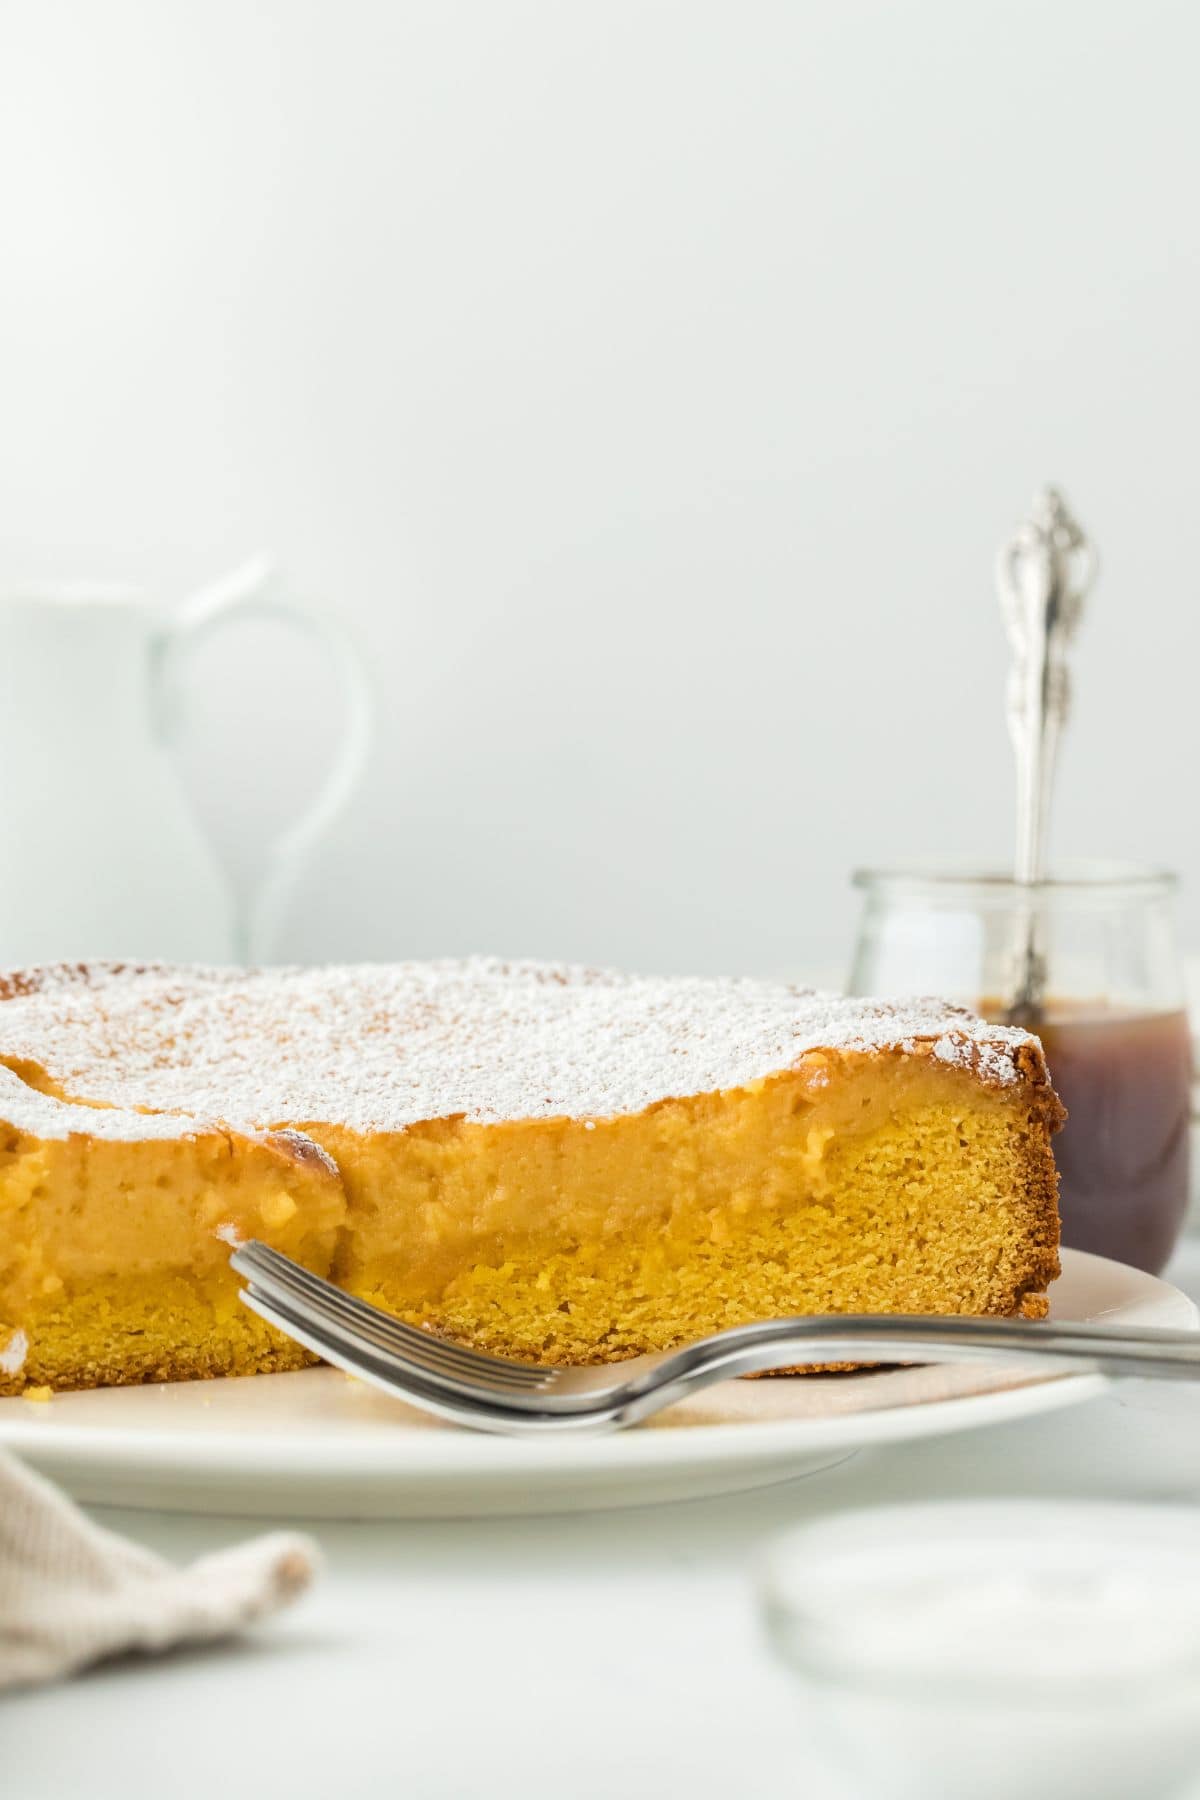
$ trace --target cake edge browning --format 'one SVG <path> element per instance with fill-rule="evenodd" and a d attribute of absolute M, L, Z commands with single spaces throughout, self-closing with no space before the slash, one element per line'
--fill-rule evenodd
<path fill-rule="evenodd" d="M 1031 1125 L 1037 1128 L 1029 1144 L 1029 1203 L 1034 1243 L 1040 1252 L 1041 1290 L 1022 1297 L 1019 1313 L 1028 1318 L 1044 1318 L 1048 1311 L 1047 1289 L 1061 1273 L 1061 1223 L 1058 1204 L 1059 1176 L 1051 1141 L 1067 1120 L 1067 1110 L 1052 1084 L 1044 1052 L 1039 1040 L 1033 1039 L 1017 1051 L 1016 1059 L 1023 1086 L 1029 1093 Z"/>

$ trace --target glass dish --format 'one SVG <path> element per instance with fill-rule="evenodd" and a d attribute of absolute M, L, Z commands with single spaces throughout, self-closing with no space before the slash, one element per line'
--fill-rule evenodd
<path fill-rule="evenodd" d="M 1175 1793 L 1200 1760 L 1200 1520 L 1190 1508 L 1066 1500 L 1049 1501 L 946 1501 L 828 1517 L 783 1539 L 769 1558 L 761 1596 L 770 1643 L 798 1681 L 802 1721 L 811 1746 L 849 1784 L 846 1792 L 884 1800 L 1009 1800 L 1018 1793 L 1033 1800 L 1155 1800 Z"/>

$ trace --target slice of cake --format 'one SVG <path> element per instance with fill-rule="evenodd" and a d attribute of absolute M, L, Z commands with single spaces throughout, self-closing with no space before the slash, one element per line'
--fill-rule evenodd
<path fill-rule="evenodd" d="M 555 1362 L 614 1360 L 756 1319 L 800 1312 L 892 1311 L 1040 1316 L 1057 1264 L 1056 1176 L 1049 1139 L 1062 1118 L 1037 1039 L 933 1002 L 856 1002 L 753 981 L 649 980 L 568 968 L 477 961 L 252 972 L 111 965 L 49 967 L 0 978 L 0 1389 L 78 1386 L 284 1369 L 312 1360 L 239 1304 L 227 1246 L 256 1236 L 409 1320 L 501 1354 Z"/>

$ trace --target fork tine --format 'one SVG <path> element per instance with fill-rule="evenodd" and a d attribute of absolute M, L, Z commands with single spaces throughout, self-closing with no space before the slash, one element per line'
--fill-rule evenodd
<path fill-rule="evenodd" d="M 360 1300 L 255 1240 L 239 1248 L 231 1259 L 232 1266 L 268 1298 L 296 1301 L 346 1330 L 361 1333 L 377 1347 L 418 1366 L 425 1374 L 472 1385 L 485 1394 L 498 1389 L 525 1390 L 547 1383 L 551 1371 L 534 1366 L 508 1362 L 437 1337 L 408 1324 Z"/>
<path fill-rule="evenodd" d="M 363 1303 L 347 1305 L 326 1295 L 289 1294 L 286 1289 L 273 1294 L 270 1288 L 252 1279 L 251 1288 L 282 1304 L 290 1300 L 305 1317 L 311 1318 L 349 1342 L 354 1341 L 377 1354 L 393 1358 L 399 1365 L 450 1386 L 485 1394 L 536 1391 L 537 1382 L 522 1369 L 490 1371 L 454 1354 L 458 1347 L 379 1315 Z M 364 1313 L 377 1315 L 368 1319 Z"/>
<path fill-rule="evenodd" d="M 548 1413 L 529 1407 L 527 1395 L 524 1402 L 509 1406 L 504 1394 L 493 1392 L 477 1395 L 457 1385 L 450 1386 L 423 1374 L 387 1350 L 373 1351 L 362 1339 L 333 1325 L 293 1311 L 284 1301 L 270 1298 L 254 1287 L 242 1288 L 240 1298 L 252 1311 L 335 1366 L 396 1398 L 402 1398 L 438 1416 L 479 1431 L 524 1436 L 548 1432 L 592 1435 L 613 1430 L 617 1421 L 609 1409 L 573 1410 L 568 1413 Z"/>
<path fill-rule="evenodd" d="M 361 1331 L 396 1354 L 419 1360 L 420 1365 L 478 1381 L 504 1380 L 505 1385 L 536 1386 L 547 1378 L 549 1370 L 499 1359 L 416 1328 L 350 1294 L 265 1246 L 252 1242 L 231 1259 L 233 1266 L 263 1289 L 289 1295 L 338 1318 L 346 1327 Z"/>
<path fill-rule="evenodd" d="M 394 1394 L 410 1397 L 422 1404 L 437 1402 L 440 1410 L 488 1412 L 505 1409 L 502 1395 L 474 1397 L 467 1389 L 443 1384 L 437 1376 L 422 1371 L 389 1351 L 373 1347 L 356 1334 L 340 1329 L 335 1323 L 292 1308 L 283 1300 L 269 1297 L 253 1286 L 242 1290 L 240 1298 L 255 1313 L 306 1346 L 327 1361 Z"/>
<path fill-rule="evenodd" d="M 414 1353 L 432 1345 L 445 1344 L 446 1350 L 462 1348 L 448 1344 L 357 1298 L 277 1251 L 255 1240 L 239 1249 L 231 1259 L 231 1265 L 265 1291 L 273 1289 L 329 1310 L 335 1310 L 346 1320 L 367 1330 L 386 1331 L 391 1342 L 399 1349 L 411 1349 Z"/>
<path fill-rule="evenodd" d="M 421 1365 L 411 1357 L 375 1343 L 355 1327 L 346 1326 L 305 1302 L 290 1303 L 286 1297 L 268 1294 L 253 1284 L 242 1290 L 240 1297 L 255 1312 L 328 1360 L 400 1391 L 460 1404 L 504 1409 L 509 1398 L 529 1392 L 499 1382 L 484 1387 L 432 1366 Z"/>

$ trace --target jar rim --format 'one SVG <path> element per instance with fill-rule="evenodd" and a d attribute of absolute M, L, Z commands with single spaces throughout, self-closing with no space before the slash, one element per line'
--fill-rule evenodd
<path fill-rule="evenodd" d="M 851 874 L 852 885 L 861 890 L 927 889 L 945 893 L 972 892 L 989 898 L 1017 894 L 1049 899 L 1074 897 L 1113 898 L 1126 894 L 1139 898 L 1174 893 L 1180 884 L 1178 874 L 1164 867 L 1111 860 L 1068 860 L 1058 865 L 1050 875 L 1034 883 L 1019 883 L 1010 872 L 954 859 L 941 859 L 856 867 Z"/>

